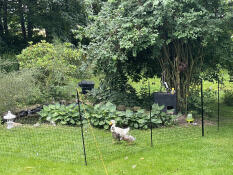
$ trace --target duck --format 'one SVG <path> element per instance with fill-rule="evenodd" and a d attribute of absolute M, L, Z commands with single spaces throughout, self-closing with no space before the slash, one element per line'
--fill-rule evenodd
<path fill-rule="evenodd" d="M 137 139 L 131 135 L 126 135 L 122 137 L 122 140 L 127 141 L 125 142 L 131 143 L 135 141 Z"/>
<path fill-rule="evenodd" d="M 122 139 L 122 138 L 119 133 L 117 133 L 114 131 L 112 131 L 112 135 L 113 139 L 115 139 L 117 141 L 121 141 Z"/>
<path fill-rule="evenodd" d="M 115 120 L 111 120 L 110 123 L 111 127 L 110 130 L 112 133 L 113 138 L 120 141 L 127 135 L 128 135 L 130 129 L 129 127 L 124 129 L 119 127 L 116 127 L 116 122 Z"/>

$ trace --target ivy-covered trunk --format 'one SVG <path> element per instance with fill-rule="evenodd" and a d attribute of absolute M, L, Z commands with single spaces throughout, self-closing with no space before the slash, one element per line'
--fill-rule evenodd
<path fill-rule="evenodd" d="M 189 90 L 192 79 L 191 78 L 192 75 L 194 70 L 193 68 L 195 63 L 199 60 L 200 63 L 201 53 L 200 51 L 196 53 L 195 52 L 195 56 L 193 56 L 194 54 L 191 49 L 191 48 L 195 48 L 191 45 L 192 43 L 190 40 L 189 44 L 182 41 L 175 41 L 167 45 L 163 46 L 162 55 L 159 59 L 160 65 L 163 72 L 164 79 L 168 84 L 170 88 L 175 88 L 177 99 L 177 107 L 179 111 L 186 113 L 187 111 L 187 97 L 189 93 Z"/>

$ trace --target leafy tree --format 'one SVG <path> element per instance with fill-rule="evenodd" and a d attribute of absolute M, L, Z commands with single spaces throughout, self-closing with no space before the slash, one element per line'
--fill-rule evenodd
<path fill-rule="evenodd" d="M 76 28 L 77 25 L 84 25 L 86 20 L 85 9 L 82 1 L 72 0 L 32 0 L 0 0 L 0 38 L 7 46 L 3 48 L 5 53 L 7 49 L 8 50 L 20 51 L 27 46 L 28 41 L 39 41 L 46 38 L 43 37 L 46 36 L 47 41 L 52 41 L 54 38 L 54 36 L 64 41 L 70 41 L 73 39 L 72 30 Z M 33 29 L 41 30 L 45 30 L 45 36 L 38 36 L 36 31 Z"/>
<path fill-rule="evenodd" d="M 123 1 L 111 0 L 104 3 L 100 11 L 97 15 L 92 14 L 89 16 L 90 22 L 86 29 L 86 36 L 92 40 L 88 46 L 87 45 L 89 58 L 95 66 L 96 72 L 105 74 L 107 80 L 111 81 L 112 77 L 121 76 L 126 78 L 129 76 L 136 80 L 140 79 L 141 75 L 148 77 L 155 75 L 163 75 L 169 86 L 175 88 L 181 110 L 184 110 L 187 103 L 185 98 L 189 92 L 189 86 L 203 72 L 205 67 L 215 66 L 216 64 L 223 65 L 232 61 L 232 41 L 230 40 L 231 34 L 228 27 L 232 27 L 232 16 L 227 5 L 219 0 L 208 1 L 196 0 L 136 0 Z"/>
<path fill-rule="evenodd" d="M 63 97 L 60 93 L 64 86 L 68 86 L 72 77 L 78 77 L 80 62 L 82 56 L 80 51 L 73 49 L 71 43 L 64 43 L 64 45 L 58 44 L 50 44 L 45 41 L 41 41 L 41 42 L 34 45 L 31 44 L 30 46 L 23 50 L 21 54 L 17 56 L 20 64 L 20 69 L 26 68 L 34 70 L 35 69 L 40 72 L 36 76 L 37 81 L 41 84 L 41 88 L 43 92 L 48 94 L 50 96 L 56 98 L 60 96 Z"/>

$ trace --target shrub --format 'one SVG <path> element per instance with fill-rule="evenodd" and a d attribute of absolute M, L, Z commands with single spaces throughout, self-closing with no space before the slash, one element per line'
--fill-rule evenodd
<path fill-rule="evenodd" d="M 58 44 L 50 44 L 45 41 L 41 41 L 41 42 L 34 45 L 30 44 L 30 46 L 23 50 L 21 54 L 17 56 L 20 64 L 20 68 L 31 68 L 39 70 L 41 72 L 40 76 L 35 77 L 42 85 L 43 94 L 44 93 L 53 98 L 58 99 L 66 97 L 66 92 L 64 95 L 60 92 L 64 92 L 61 87 L 67 86 L 69 83 L 71 78 L 73 77 L 77 78 L 78 74 L 78 68 L 81 63 L 80 62 L 81 52 L 72 48 L 70 43 Z"/>
<path fill-rule="evenodd" d="M 200 90 L 196 89 L 192 89 L 190 93 L 191 94 L 188 98 L 188 110 L 191 111 L 195 111 L 199 114 L 201 114 L 201 94 Z M 208 90 L 204 90 L 203 93 L 204 107 L 203 105 L 204 111 L 207 115 L 208 115 L 212 113 L 213 111 L 212 107 L 211 109 L 211 104 L 215 101 L 217 97 L 214 91 L 209 89 Z"/>
<path fill-rule="evenodd" d="M 13 111 L 20 107 L 21 107 L 25 105 L 32 104 L 39 100 L 41 96 L 40 90 L 36 84 L 36 81 L 32 75 L 36 73 L 31 70 L 27 70 L 25 69 L 21 71 L 17 71 L 9 73 L 0 73 L 0 85 L 1 83 L 0 90 L 0 114 L 1 114 L 9 110 Z"/>
<path fill-rule="evenodd" d="M 130 107 L 135 106 L 139 106 L 140 104 L 139 99 L 137 96 L 136 92 L 130 85 L 126 85 L 126 89 L 124 91 L 114 90 L 109 88 L 104 84 L 100 84 L 99 88 L 96 88 L 89 92 L 87 98 L 90 101 L 95 104 L 102 102 L 109 102 L 113 103 L 117 105 L 124 105 Z"/>
<path fill-rule="evenodd" d="M 224 96 L 223 100 L 225 104 L 229 106 L 233 106 L 233 91 L 229 90 L 225 90 L 224 92 Z"/>
<path fill-rule="evenodd" d="M 143 109 L 140 109 L 135 112 L 129 109 L 125 111 L 119 111 L 117 110 L 115 105 L 109 102 L 105 104 L 96 104 L 91 114 L 89 114 L 91 124 L 95 126 L 100 128 L 109 129 L 110 125 L 109 127 L 110 120 L 116 120 L 118 126 L 123 127 L 125 127 L 130 126 L 131 128 L 140 129 L 148 129 L 150 126 L 150 117 L 149 112 Z M 151 115 L 152 119 L 152 127 L 156 127 L 174 124 L 176 117 L 175 115 L 171 115 L 164 113 L 166 112 L 162 112 L 163 107 L 165 106 L 158 106 L 158 104 L 154 104 L 152 107 Z"/>
<path fill-rule="evenodd" d="M 148 129 L 150 126 L 150 116 L 148 112 L 143 109 L 141 109 L 136 112 L 134 112 L 129 109 L 125 111 L 118 111 L 115 105 L 109 102 L 106 103 L 98 104 L 93 107 L 85 105 L 82 105 L 81 110 L 82 108 L 82 115 L 87 119 L 88 119 L 92 126 L 99 128 L 109 129 L 110 128 L 109 124 L 112 119 L 116 120 L 118 126 L 125 127 L 129 126 L 136 129 Z M 44 106 L 44 109 L 39 113 L 41 116 L 41 121 L 53 121 L 56 123 L 71 125 L 80 125 L 79 113 L 78 112 L 78 107 L 73 104 L 68 106 L 61 105 L 59 104 L 54 105 Z M 174 124 L 175 118 L 177 118 L 173 115 L 169 115 L 161 111 L 163 108 L 163 106 L 159 106 L 155 103 L 152 107 L 152 127 L 156 127 Z M 87 120 L 84 120 L 84 123 L 87 123 Z"/>

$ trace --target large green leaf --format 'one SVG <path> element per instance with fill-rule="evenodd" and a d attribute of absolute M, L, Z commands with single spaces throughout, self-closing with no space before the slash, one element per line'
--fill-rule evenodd
<path fill-rule="evenodd" d="M 110 126 L 108 125 L 104 125 L 104 129 L 107 129 L 105 130 L 109 129 Z"/>
<path fill-rule="evenodd" d="M 127 109 L 125 114 L 127 118 L 131 118 L 133 115 L 133 111 L 132 111 L 128 109 Z"/>
<path fill-rule="evenodd" d="M 136 123 L 133 124 L 134 128 L 138 129 L 139 125 Z"/>
<path fill-rule="evenodd" d="M 101 124 L 101 126 L 105 124 L 105 122 L 104 121 L 100 121 L 99 124 L 100 126 Z"/>
<path fill-rule="evenodd" d="M 143 124 L 147 121 L 143 119 L 139 119 L 138 122 L 139 124 Z"/>

